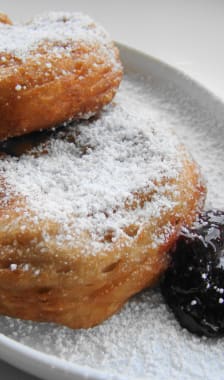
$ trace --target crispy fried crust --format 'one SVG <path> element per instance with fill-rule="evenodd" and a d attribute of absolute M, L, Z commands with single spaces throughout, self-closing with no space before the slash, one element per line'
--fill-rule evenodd
<path fill-rule="evenodd" d="M 123 237 L 114 243 L 109 236 L 105 236 L 105 240 L 110 243 L 108 248 L 95 255 L 83 255 L 81 249 L 72 248 L 65 245 L 59 248 L 56 244 L 56 237 L 59 226 L 55 222 L 47 220 L 37 224 L 30 222 L 29 212 L 24 199 L 12 198 L 8 203 L 0 201 L 0 313 L 14 317 L 38 321 L 49 321 L 63 324 L 72 328 L 87 328 L 95 325 L 103 321 L 117 311 L 129 297 L 155 282 L 168 265 L 170 257 L 167 253 L 176 240 L 180 229 L 183 224 L 189 225 L 193 221 L 198 210 L 202 207 L 205 194 L 205 188 L 201 181 L 199 172 L 194 162 L 187 156 L 182 152 L 184 165 L 180 175 L 176 180 L 176 184 L 179 191 L 172 194 L 167 194 L 175 203 L 173 208 L 150 219 L 138 235 L 136 226 L 131 225 L 126 228 L 127 239 Z M 145 202 L 150 200 L 150 194 L 137 192 L 135 197 L 142 208 Z M 80 242 L 80 247 L 88 245 L 90 238 L 87 231 Z M 48 243 L 42 243 L 42 230 L 47 231 L 49 238 Z M 137 202 L 124 206 L 126 207 L 137 208 Z M 158 237 L 162 237 L 160 244 Z M 3 191 L 3 200 L 6 195 Z"/>
<path fill-rule="evenodd" d="M 69 40 L 65 43 L 53 42 L 45 42 L 30 52 L 24 61 L 15 55 L 0 51 L 0 140 L 30 132 L 55 126 L 69 119 L 82 118 L 87 118 L 98 111 L 112 100 L 120 83 L 122 76 L 122 69 L 117 48 L 109 40 L 103 48 L 100 43 L 91 44 Z M 10 24 L 10 20 L 4 15 L 0 15 L 0 22 Z M 60 54 L 55 54 L 55 48 L 63 48 Z M 8 25 L 9 32 L 13 25 Z M 107 58 L 111 56 L 111 60 Z"/>
<path fill-rule="evenodd" d="M 12 23 L 8 16 L 6 14 L 0 13 L 0 23 L 10 24 L 11 26 Z"/>

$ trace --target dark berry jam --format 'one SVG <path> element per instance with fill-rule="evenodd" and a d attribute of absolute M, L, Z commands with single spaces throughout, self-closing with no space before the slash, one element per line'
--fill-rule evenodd
<path fill-rule="evenodd" d="M 172 262 L 161 283 L 161 291 L 167 303 L 174 313 L 180 324 L 191 332 L 200 336 L 204 335 L 208 337 L 219 337 L 224 336 L 224 264 L 222 267 L 222 252 L 224 248 L 224 211 L 216 210 L 211 210 L 201 214 L 191 229 L 183 229 L 180 237 L 172 254 Z"/>

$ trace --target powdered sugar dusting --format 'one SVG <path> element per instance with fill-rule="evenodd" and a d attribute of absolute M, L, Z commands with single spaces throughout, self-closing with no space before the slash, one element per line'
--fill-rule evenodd
<path fill-rule="evenodd" d="M 14 192 L 25 197 L 29 208 L 36 213 L 40 219 L 51 219 L 61 224 L 63 238 L 68 240 L 73 230 L 78 234 L 85 230 L 91 234 L 93 242 L 101 240 L 106 232 L 112 229 L 114 240 L 125 234 L 122 230 L 130 224 L 142 225 L 153 217 L 157 216 L 163 210 L 170 210 L 173 206 L 173 201 L 165 192 L 172 193 L 179 190 L 175 184 L 168 183 L 169 179 L 175 179 L 180 173 L 182 166 L 181 157 L 179 153 L 179 142 L 176 136 L 168 130 L 160 130 L 156 124 L 151 118 L 146 106 L 136 99 L 131 99 L 125 85 L 115 103 L 102 112 L 96 120 L 79 123 L 73 123 L 67 127 L 66 134 L 63 129 L 57 133 L 45 143 L 33 150 L 33 154 L 24 154 L 18 158 L 10 156 L 0 161 L 0 171 Z M 124 208 L 124 204 L 133 202 L 135 192 L 156 192 L 150 201 L 145 203 L 144 207 L 138 207 L 134 210 Z M 89 253 L 93 253 L 101 246 L 97 244 Z M 70 244 L 76 244 L 76 239 L 71 237 Z M 168 179 L 163 186 L 159 185 L 164 178 Z M 45 149 L 45 155 L 37 154 Z"/>
<path fill-rule="evenodd" d="M 108 61 L 117 68 L 119 65 L 113 49 L 110 49 L 111 43 L 110 37 L 103 27 L 97 24 L 88 16 L 78 12 L 71 13 L 67 12 L 51 12 L 36 17 L 28 23 L 11 25 L 0 23 L 0 31 L 1 35 L 0 44 L 0 54 L 3 64 L 6 60 L 5 55 L 9 54 L 24 61 L 40 46 L 49 53 L 49 43 L 54 45 L 50 48 L 50 53 L 60 57 L 62 55 L 69 54 L 74 49 L 75 45 L 82 43 L 88 46 L 97 46 L 100 52 L 106 57 L 108 57 Z M 47 69 L 53 69 L 50 62 L 48 64 Z M 35 59 L 38 63 L 38 56 L 36 55 Z"/>
<path fill-rule="evenodd" d="M 223 352 L 223 339 L 216 341 L 198 338 L 191 335 L 177 324 L 173 316 L 167 309 L 157 290 L 146 291 L 130 300 L 120 312 L 101 325 L 92 329 L 73 331 L 63 327 L 46 324 L 38 324 L 13 320 L 9 318 L 0 317 L 0 331 L 10 337 L 43 352 L 49 353 L 74 363 L 100 370 L 99 378 L 110 379 L 146 380 L 150 379 L 161 380 L 167 379 L 180 380 L 222 380 L 224 371 Z M 129 78 L 123 85 L 123 90 L 127 91 L 134 101 L 144 104 L 152 119 L 163 127 L 174 127 L 189 147 L 194 155 L 202 166 L 202 171 L 207 174 L 208 186 L 208 204 L 219 207 L 223 205 L 224 183 L 223 164 L 222 160 L 224 145 L 222 120 L 212 113 L 173 84 L 155 77 L 141 80 L 138 76 Z M 121 92 L 117 98 L 123 97 Z"/>

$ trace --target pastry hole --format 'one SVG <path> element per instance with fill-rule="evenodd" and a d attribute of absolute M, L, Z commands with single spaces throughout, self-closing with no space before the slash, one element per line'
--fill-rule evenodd
<path fill-rule="evenodd" d="M 66 266 L 62 268 L 61 268 L 56 271 L 56 273 L 64 273 L 65 274 L 70 272 L 71 271 L 71 267 L 70 266 Z"/>
<path fill-rule="evenodd" d="M 11 264 L 10 264 L 7 262 L 2 262 L 0 265 L 0 269 L 11 269 Z"/>
<path fill-rule="evenodd" d="M 133 225 L 129 225 L 129 226 L 124 228 L 124 232 L 130 237 L 135 237 L 137 235 L 139 228 L 139 226 Z"/>
<path fill-rule="evenodd" d="M 101 241 L 104 243 L 112 243 L 115 236 L 115 231 L 112 229 L 108 229 L 105 233 L 103 239 Z"/>
<path fill-rule="evenodd" d="M 82 69 L 83 65 L 84 64 L 80 61 L 77 61 L 75 67 L 76 70 L 78 71 Z"/>
<path fill-rule="evenodd" d="M 42 287 L 44 288 L 40 288 L 39 287 L 38 292 L 40 295 L 44 295 L 50 292 L 51 290 L 51 288 L 49 287 Z"/>
<path fill-rule="evenodd" d="M 120 260 L 118 261 L 113 263 L 105 267 L 102 271 L 102 273 L 106 273 L 111 272 L 116 269 L 117 265 L 118 266 L 120 262 Z"/>

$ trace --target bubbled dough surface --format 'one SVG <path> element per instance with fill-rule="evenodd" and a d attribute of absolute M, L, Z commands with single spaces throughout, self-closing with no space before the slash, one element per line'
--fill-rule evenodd
<path fill-rule="evenodd" d="M 192 336 L 178 325 L 173 316 L 167 309 L 157 290 L 146 291 L 129 301 L 122 311 L 103 324 L 93 329 L 73 331 L 66 328 L 45 324 L 38 324 L 23 322 L 2 317 L 0 321 L 0 330 L 8 336 L 36 349 L 79 364 L 102 370 L 105 375 L 105 379 L 114 376 L 132 380 L 153 378 L 159 380 L 166 378 L 189 380 L 193 378 L 210 380 L 211 379 L 221 380 L 223 376 L 223 340 L 215 341 L 209 341 Z M 222 154 L 224 147 L 224 139 L 220 139 L 220 132 L 223 136 L 222 124 L 215 116 L 174 86 L 150 78 L 143 84 L 139 77 L 131 77 L 121 86 L 148 104 L 152 118 L 162 126 L 174 126 L 201 166 L 208 182 L 208 196 L 207 205 L 221 207 L 223 203 L 224 181 Z"/>

